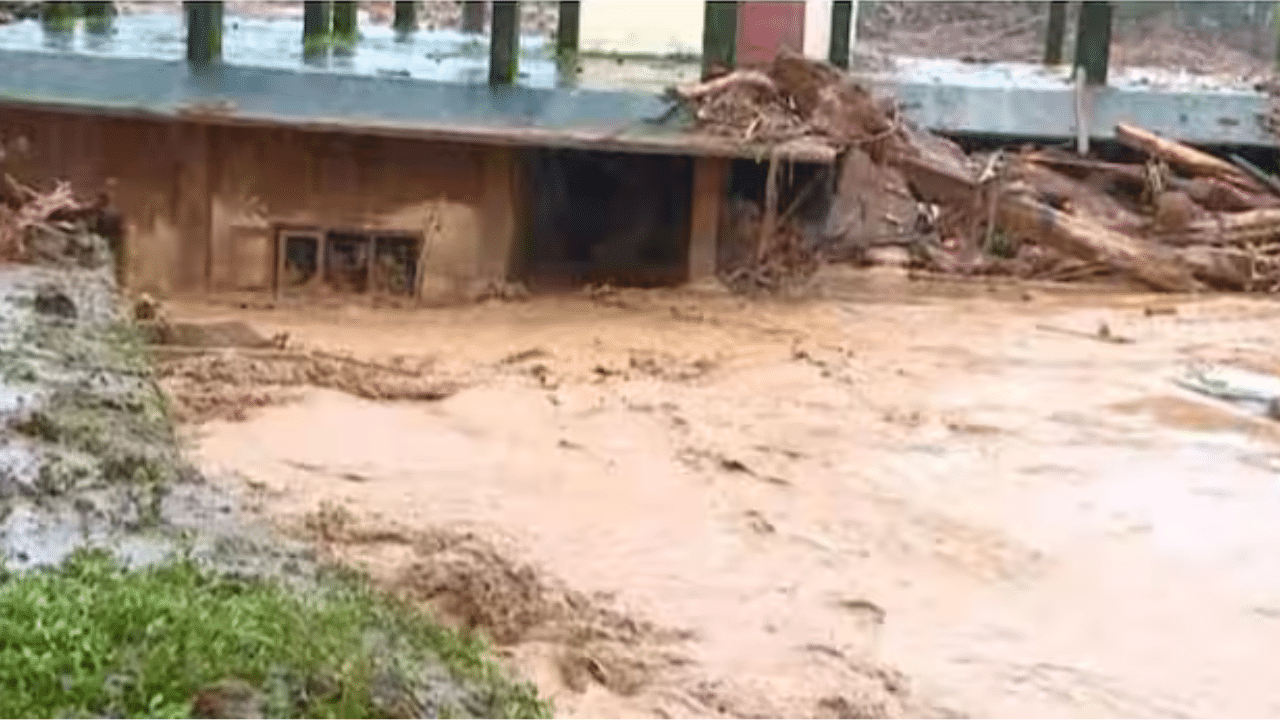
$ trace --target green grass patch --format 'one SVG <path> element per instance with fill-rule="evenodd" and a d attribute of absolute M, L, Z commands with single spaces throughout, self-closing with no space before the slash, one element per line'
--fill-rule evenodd
<path fill-rule="evenodd" d="M 266 717 L 422 717 L 422 713 L 500 717 L 546 717 L 550 711 L 531 685 L 510 679 L 486 657 L 486 646 L 479 639 L 444 629 L 415 609 L 370 588 L 365 581 L 350 574 L 327 576 L 303 592 L 274 581 L 221 576 L 186 558 L 144 568 L 127 568 L 106 552 L 81 551 L 56 567 L 0 576 L 0 717 L 191 717 L 196 693 L 214 683 L 235 678 L 253 687 Z"/>

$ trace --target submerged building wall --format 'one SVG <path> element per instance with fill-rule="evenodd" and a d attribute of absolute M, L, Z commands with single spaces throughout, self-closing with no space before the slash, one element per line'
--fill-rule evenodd
<path fill-rule="evenodd" d="M 6 164 L 26 181 L 69 179 L 79 193 L 92 194 L 114 178 L 113 196 L 127 223 L 127 283 L 135 289 L 166 293 L 207 290 L 270 290 L 276 279 L 277 232 L 288 228 L 326 231 L 383 232 L 416 237 L 422 244 L 415 288 L 422 299 L 447 299 L 469 293 L 475 285 L 506 276 L 515 232 L 514 161 L 508 148 L 260 127 L 223 127 L 184 122 L 160 122 L 64 113 L 0 108 L 0 133 L 19 147 Z"/>

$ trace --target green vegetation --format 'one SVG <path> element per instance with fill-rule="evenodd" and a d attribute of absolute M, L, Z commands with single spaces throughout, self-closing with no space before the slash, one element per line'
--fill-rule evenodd
<path fill-rule="evenodd" d="M 420 717 L 441 714 L 498 717 L 545 717 L 550 710 L 530 685 L 511 681 L 485 657 L 482 641 L 440 628 L 416 610 L 373 590 L 350 574 L 323 578 L 318 585 L 303 592 L 272 581 L 220 577 L 186 557 L 152 567 L 128 569 L 103 551 L 82 551 L 57 567 L 0 576 L 0 717 L 190 717 L 197 693 L 222 681 L 237 680 L 252 688 L 256 705 L 266 717 Z"/>

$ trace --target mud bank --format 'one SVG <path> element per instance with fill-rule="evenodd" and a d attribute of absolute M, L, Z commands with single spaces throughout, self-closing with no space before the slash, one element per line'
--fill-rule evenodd
<path fill-rule="evenodd" d="M 0 603 L 11 610 L 26 601 L 22 594 L 46 590 L 68 579 L 88 602 L 112 603 L 114 588 L 126 595 L 160 584 L 159 597 L 171 597 L 162 583 L 176 581 L 186 595 L 174 594 L 171 603 L 223 611 L 225 582 L 242 583 L 240 593 L 260 593 L 269 606 L 293 608 L 308 635 L 346 634 L 350 655 L 369 655 L 365 678 L 344 677 L 343 669 L 361 667 L 360 657 L 324 658 L 320 662 L 336 669 L 322 684 L 344 696 L 333 707 L 379 716 L 402 717 L 538 715 L 547 711 L 528 686 L 511 680 L 484 657 L 484 647 L 473 639 L 446 631 L 393 599 L 364 589 L 364 580 L 326 566 L 305 541 L 284 539 L 245 510 L 235 496 L 207 481 L 184 458 L 171 421 L 169 402 L 156 382 L 134 325 L 119 310 L 109 269 L 7 265 L 0 270 L 0 413 L 7 430 L 0 438 L 0 586 Z M 230 664 L 237 681 L 260 687 L 272 681 L 256 670 L 261 658 L 229 656 L 213 647 L 184 651 L 195 665 L 163 707 L 181 709 L 188 700 L 183 683 L 194 688 L 223 679 L 199 675 Z M 268 716 L 289 716 L 317 711 L 316 677 L 309 667 L 281 667 L 293 684 Z M 113 712 L 75 695 L 64 679 L 64 694 L 52 689 L 49 706 L 23 705 L 24 712 Z M 86 548 L 104 551 L 124 564 L 123 568 L 85 559 Z M 152 653 L 151 645 L 174 640 L 167 636 L 141 643 L 134 654 Z M 305 627 L 308 622 L 331 622 L 340 616 L 348 628 Z M 135 670 L 108 667 L 102 683 Z M 15 668 L 0 663 L 0 673 L 11 680 Z M 102 635 L 97 627 L 85 630 L 86 638 Z M 50 647 L 50 663 L 64 655 Z M 358 627 L 377 631 L 364 640 Z M 206 715 L 250 718 L 258 714 Z"/>

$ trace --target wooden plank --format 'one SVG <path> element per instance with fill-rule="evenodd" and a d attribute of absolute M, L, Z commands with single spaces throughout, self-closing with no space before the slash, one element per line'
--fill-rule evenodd
<path fill-rule="evenodd" d="M 1115 130 L 1117 140 L 1126 145 L 1146 152 L 1192 174 L 1217 178 L 1250 192 L 1265 192 L 1264 188 L 1240 169 L 1226 161 L 1182 143 L 1162 137 L 1140 127 L 1126 123 L 1118 123 Z"/>
<path fill-rule="evenodd" d="M 720 72 L 733 69 L 736 64 L 736 48 L 738 29 L 738 2 L 730 0 L 706 0 L 704 14 L 702 65 L 702 77 L 705 79 Z"/>
<path fill-rule="evenodd" d="M 513 0 L 493 0 L 490 42 L 490 58 L 489 79 L 490 85 L 507 85 L 513 83 L 517 75 L 519 48 L 519 4 Z"/>
<path fill-rule="evenodd" d="M 187 21 L 187 61 L 193 64 L 206 64 L 220 60 L 222 55 L 223 3 L 219 1 L 187 1 L 186 5 Z"/>
<path fill-rule="evenodd" d="M 1077 34 L 1075 53 L 1075 65 L 1084 69 L 1085 81 L 1091 85 L 1105 85 L 1107 81 L 1112 28 L 1112 6 L 1110 2 L 1098 0 L 1085 0 L 1081 5 Z"/>
<path fill-rule="evenodd" d="M 1062 61 L 1062 54 L 1065 37 L 1067 1 L 1063 0 L 1052 0 L 1049 4 L 1043 61 L 1045 65 L 1059 65 Z"/>
<path fill-rule="evenodd" d="M 692 282 L 715 276 L 717 269 L 717 248 L 721 208 L 727 188 L 729 162 L 726 158 L 702 157 L 694 160 L 694 172 L 690 221 L 689 245 L 687 258 L 688 280 Z"/>

